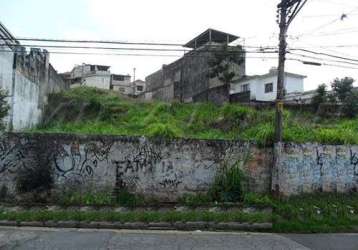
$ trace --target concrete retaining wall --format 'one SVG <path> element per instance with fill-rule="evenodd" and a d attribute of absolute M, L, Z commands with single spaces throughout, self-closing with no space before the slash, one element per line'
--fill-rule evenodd
<path fill-rule="evenodd" d="M 20 169 L 30 169 L 40 165 L 51 168 L 54 174 L 55 185 L 58 190 L 65 188 L 83 191 L 113 190 L 117 188 L 127 187 L 130 191 L 148 196 L 152 196 L 163 201 L 173 201 L 187 193 L 205 192 L 209 189 L 217 173 L 226 166 L 231 166 L 248 158 L 243 168 L 249 180 L 249 190 L 253 192 L 270 192 L 271 188 L 282 195 L 288 196 L 302 193 L 323 192 L 358 192 L 358 146 L 341 146 L 310 144 L 281 144 L 276 146 L 277 158 L 273 163 L 273 153 L 271 148 L 259 148 L 253 144 L 239 141 L 203 140 L 163 140 L 140 137 L 96 136 L 82 136 L 53 134 L 49 135 L 43 134 L 5 134 L 0 140 L 0 188 L 5 185 L 12 193 L 16 193 L 15 186 L 18 173 Z"/>
<path fill-rule="evenodd" d="M 284 195 L 291 195 L 303 193 L 324 192 L 357 192 L 358 188 L 358 146 L 341 146 L 310 144 L 282 144 L 276 146 L 277 153 L 278 157 L 274 166 L 273 173 L 273 189 Z"/>
<path fill-rule="evenodd" d="M 212 183 L 217 172 L 225 166 L 229 166 L 250 156 L 249 161 L 245 166 L 245 170 L 249 178 L 249 186 L 252 192 L 268 192 L 270 187 L 272 156 L 271 149 L 258 149 L 254 144 L 232 141 L 177 140 L 170 141 L 149 139 L 137 137 L 89 136 L 59 135 L 39 135 L 9 134 L 0 139 L 0 186 L 5 185 L 11 192 L 15 192 L 16 177 L 20 168 L 31 168 L 39 164 L 45 164 L 54 170 L 56 189 L 69 188 L 91 191 L 104 189 L 111 190 L 119 186 L 125 186 L 131 191 L 160 199 L 164 201 L 172 201 L 186 193 L 191 193 L 207 191 Z"/>

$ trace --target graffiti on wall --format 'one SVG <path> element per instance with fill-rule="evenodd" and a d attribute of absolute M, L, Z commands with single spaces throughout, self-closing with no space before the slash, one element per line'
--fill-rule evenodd
<path fill-rule="evenodd" d="M 109 161 L 109 153 L 113 143 L 106 143 L 102 142 L 96 143 L 92 142 L 84 144 L 79 144 L 78 142 L 74 142 L 68 145 L 57 145 L 55 154 L 53 155 L 53 159 L 56 170 L 56 174 L 58 178 L 67 180 L 75 184 L 83 184 L 90 178 L 94 176 L 94 172 L 97 167 L 99 162 L 105 161 Z"/>
<path fill-rule="evenodd" d="M 116 173 L 116 186 L 121 188 L 126 187 L 134 187 L 137 185 L 140 178 L 139 175 L 142 174 L 148 174 L 152 173 L 155 166 L 162 158 L 161 154 L 152 147 L 147 144 L 140 146 L 136 153 L 132 156 L 133 155 L 128 155 L 124 157 L 124 160 L 114 160 L 111 162 L 115 165 Z"/>
<path fill-rule="evenodd" d="M 27 160 L 26 159 L 28 154 L 33 146 L 31 142 L 27 140 L 21 140 L 17 138 L 13 140 L 9 140 L 8 138 L 2 138 L 0 141 L 0 174 L 7 172 L 12 174 L 16 173 L 19 168 L 26 167 Z"/>
<path fill-rule="evenodd" d="M 354 167 L 354 175 L 358 177 L 358 153 L 354 153 L 352 149 L 350 149 L 350 161 L 351 163 Z"/>
<path fill-rule="evenodd" d="M 295 194 L 303 192 L 341 192 L 354 191 L 358 189 L 358 152 L 356 146 L 343 146 L 308 144 L 287 144 L 285 150 L 280 151 L 280 156 L 279 164 L 275 166 L 278 173 L 278 183 L 273 182 L 272 186 L 279 185 L 281 192 L 288 194 Z"/>

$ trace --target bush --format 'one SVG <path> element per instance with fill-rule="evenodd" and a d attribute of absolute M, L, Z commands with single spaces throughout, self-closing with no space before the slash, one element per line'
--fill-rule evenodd
<path fill-rule="evenodd" d="M 174 138 L 180 136 L 178 129 L 173 126 L 168 124 L 156 123 L 151 125 L 150 125 L 147 130 L 147 132 L 148 136 L 153 137 Z"/>
<path fill-rule="evenodd" d="M 247 206 L 248 205 L 260 207 L 269 207 L 273 205 L 274 203 L 273 199 L 268 195 L 263 194 L 249 193 L 244 195 L 244 202 Z"/>
<path fill-rule="evenodd" d="M 356 117 L 358 113 L 358 94 L 354 92 L 352 92 L 347 96 L 343 102 L 342 109 L 342 113 L 345 117 L 352 118 Z"/>
<path fill-rule="evenodd" d="M 236 202 L 243 201 L 243 195 L 246 190 L 246 179 L 242 169 L 242 167 L 245 161 L 238 161 L 235 165 L 231 167 L 225 166 L 222 172 L 218 173 L 208 193 L 211 198 L 215 201 L 220 202 Z"/>
<path fill-rule="evenodd" d="M 212 202 L 212 196 L 211 198 L 208 194 L 204 194 L 198 193 L 200 194 L 186 194 L 182 196 L 179 200 L 179 202 L 180 204 L 192 207 L 204 205 L 206 205 Z"/>
<path fill-rule="evenodd" d="M 319 110 L 320 105 L 327 102 L 327 86 L 326 84 L 323 84 L 319 85 L 316 91 L 317 92 L 315 96 L 313 97 L 312 102 L 313 107 L 316 112 Z"/>

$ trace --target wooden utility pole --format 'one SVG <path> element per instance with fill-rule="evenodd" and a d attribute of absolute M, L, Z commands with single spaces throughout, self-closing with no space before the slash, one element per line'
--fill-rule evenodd
<path fill-rule="evenodd" d="M 281 0 L 281 2 L 278 6 L 280 32 L 279 37 L 279 55 L 278 76 L 277 87 L 276 110 L 275 133 L 275 143 L 282 142 L 283 136 L 283 103 L 285 92 L 285 88 L 284 84 L 285 80 L 285 65 L 287 45 L 286 39 L 287 35 L 287 31 L 290 24 L 305 4 L 306 4 L 307 0 Z"/>

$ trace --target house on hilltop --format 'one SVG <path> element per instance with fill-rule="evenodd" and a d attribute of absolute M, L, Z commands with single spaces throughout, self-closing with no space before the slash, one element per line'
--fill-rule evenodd
<path fill-rule="evenodd" d="M 125 75 L 121 74 L 111 74 L 110 66 L 103 65 L 87 64 L 83 63 L 82 65 L 77 65 L 73 68 L 71 72 L 63 73 L 62 75 L 65 80 L 70 84 L 71 88 L 82 86 L 94 87 L 101 89 L 118 91 L 121 94 L 130 96 L 134 94 L 134 90 L 133 85 L 131 81 L 131 76 L 128 74 Z"/>
<path fill-rule="evenodd" d="M 204 32 L 187 43 L 183 46 L 192 50 L 178 60 L 168 65 L 163 65 L 162 69 L 146 77 L 146 83 L 147 87 L 145 97 L 148 100 L 154 99 L 164 101 L 196 102 L 199 101 L 211 101 L 215 103 L 221 103 L 229 101 L 229 89 L 223 82 L 216 78 L 209 78 L 209 61 L 212 60 L 218 50 L 224 45 L 228 45 L 240 37 L 213 29 L 209 29 Z M 229 46 L 233 52 L 243 53 L 243 63 L 230 65 L 239 77 L 245 75 L 245 54 L 240 46 Z"/>
<path fill-rule="evenodd" d="M 232 101 L 237 102 L 242 102 L 259 101 L 266 102 L 275 101 L 277 96 L 277 84 L 278 72 L 277 68 L 273 68 L 266 74 L 262 75 L 246 76 L 241 78 L 231 84 L 230 97 Z M 307 76 L 286 72 L 285 77 L 284 86 L 286 95 L 290 95 L 304 92 L 304 80 Z"/>

